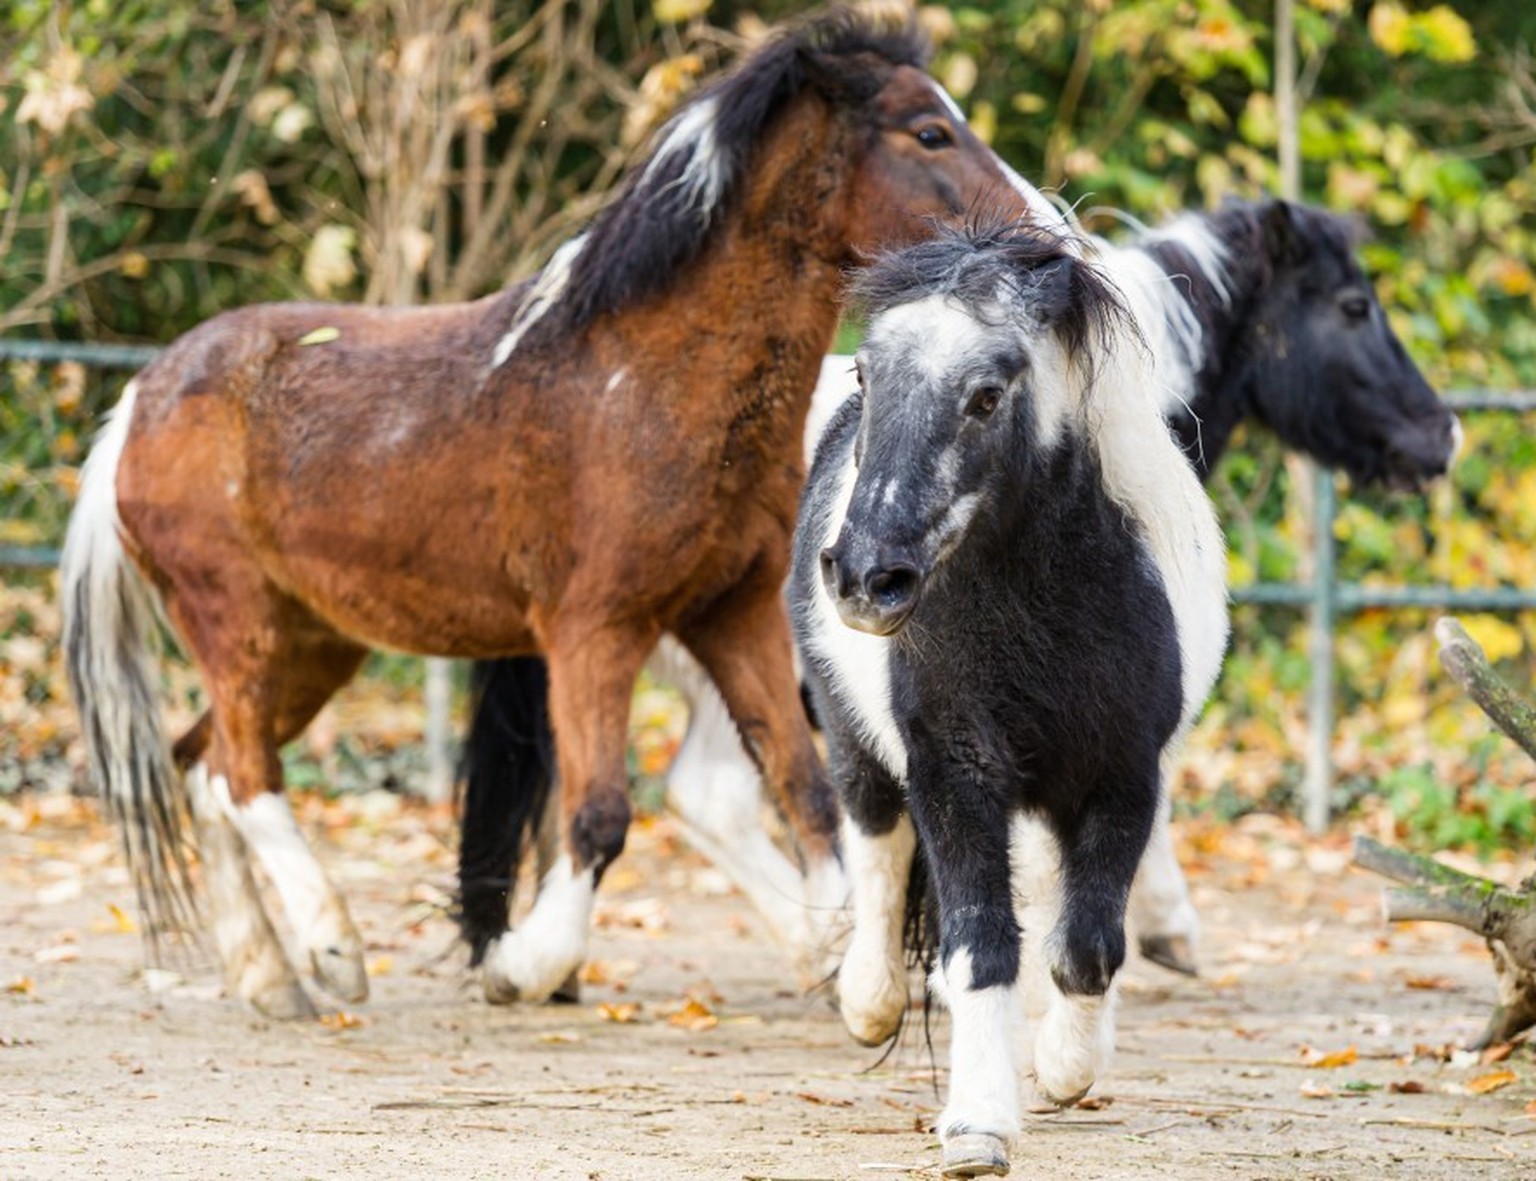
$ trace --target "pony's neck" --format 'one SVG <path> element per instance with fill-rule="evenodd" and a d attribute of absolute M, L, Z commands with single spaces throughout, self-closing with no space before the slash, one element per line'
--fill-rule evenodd
<path fill-rule="evenodd" d="M 1268 276 L 1257 225 L 1247 207 L 1235 207 L 1213 215 L 1183 217 L 1165 229 L 1151 233 L 1129 249 L 1145 256 L 1167 277 L 1170 285 L 1164 311 L 1168 337 L 1176 342 L 1185 359 L 1179 389 L 1163 405 L 1164 419 L 1202 481 L 1208 478 L 1228 445 L 1237 424 L 1252 411 L 1236 352 L 1256 297 Z"/>

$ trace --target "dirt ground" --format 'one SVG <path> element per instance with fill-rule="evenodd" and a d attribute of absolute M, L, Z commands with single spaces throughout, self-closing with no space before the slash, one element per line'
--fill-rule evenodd
<path fill-rule="evenodd" d="M 936 1176 L 935 1083 L 919 1020 L 887 1061 L 847 1039 L 824 991 L 807 995 L 739 896 L 661 820 L 642 827 L 606 883 L 580 1006 L 493 1008 L 482 1001 L 443 909 L 451 866 L 447 815 L 379 793 L 341 805 L 306 798 L 301 812 L 369 940 L 374 999 L 300 1026 L 264 1022 L 221 994 L 214 977 L 191 975 L 152 995 L 142 974 L 130 894 L 113 839 L 88 806 L 53 795 L 0 803 L 0 1177 L 13 1181 L 84 1177 L 343 1178 L 509 1177 L 590 1181 L 840 1179 Z M 1536 1177 L 1536 1063 L 1528 1046 L 1495 1063 L 1453 1050 L 1479 1031 L 1493 991 L 1482 947 L 1461 933 L 1422 925 L 1388 931 L 1378 919 L 1379 883 L 1347 867 L 1344 834 L 1314 844 L 1277 819 L 1251 818 L 1232 827 L 1185 830 L 1185 853 L 1206 927 L 1203 978 L 1187 981 L 1140 962 L 1126 972 L 1117 1062 L 1085 1108 L 1029 1116 L 1014 1175 L 1058 1179 L 1507 1179 Z M 943 1064 L 947 1026 L 936 1020 L 933 1043 Z"/>

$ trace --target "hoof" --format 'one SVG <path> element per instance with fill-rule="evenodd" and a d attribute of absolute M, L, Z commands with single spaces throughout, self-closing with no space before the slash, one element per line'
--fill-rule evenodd
<path fill-rule="evenodd" d="M 1161 966 L 1175 972 L 1192 977 L 1198 976 L 1198 966 L 1194 958 L 1191 941 L 1186 936 L 1145 936 L 1139 939 L 1139 948 L 1144 957 Z"/>
<path fill-rule="evenodd" d="M 947 1177 L 1003 1176 L 1009 1173 L 1010 1167 L 1006 1142 L 999 1137 L 986 1133 L 966 1133 L 945 1139 L 942 1152 L 941 1175 Z"/>
<path fill-rule="evenodd" d="M 580 1003 L 581 988 L 580 977 L 580 969 L 572 971 L 563 984 L 556 988 L 549 998 L 550 1003 L 557 1004 L 576 1005 Z"/>
<path fill-rule="evenodd" d="M 1065 1109 L 1073 1107 L 1088 1094 L 1092 1087 L 1092 1083 L 1069 1094 L 1059 1095 L 1048 1089 L 1045 1085 L 1041 1084 L 1037 1076 L 1037 1090 L 1041 1097 L 1048 1103 L 1059 1109 Z"/>
<path fill-rule="evenodd" d="M 488 965 L 482 972 L 482 985 L 486 1001 L 493 1005 L 509 1005 L 517 1003 L 521 998 L 520 992 L 516 985 L 500 973 L 492 971 Z"/>
<path fill-rule="evenodd" d="M 286 1021 L 313 1020 L 318 1014 L 315 1007 L 296 979 L 290 983 L 273 986 L 245 996 L 246 1001 L 261 1014 L 274 1020 Z"/>
<path fill-rule="evenodd" d="M 361 953 L 349 954 L 339 946 L 311 949 L 311 966 L 315 979 L 329 993 L 339 999 L 351 1003 L 365 1002 L 369 995 L 369 982 Z"/>

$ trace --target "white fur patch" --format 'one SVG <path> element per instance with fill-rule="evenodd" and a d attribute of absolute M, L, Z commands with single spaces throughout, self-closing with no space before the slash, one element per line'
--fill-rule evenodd
<path fill-rule="evenodd" d="M 569 283 L 572 268 L 585 243 L 585 233 L 567 241 L 558 248 L 521 302 L 506 333 L 496 344 L 492 359 L 492 368 L 498 368 L 510 358 L 522 338 L 560 299 Z"/>
<path fill-rule="evenodd" d="M 986 1133 L 1012 1143 L 1019 1131 L 1019 1094 L 1014 1049 L 1018 1012 L 1013 989 L 1004 984 L 973 991 L 970 952 L 962 948 L 951 955 L 948 965 L 934 968 L 933 990 L 943 999 L 952 1014 L 950 1093 L 937 1127 L 943 1140 L 969 1133 Z"/>
<path fill-rule="evenodd" d="M 889 833 L 869 837 L 851 820 L 844 821 L 843 838 L 849 878 L 853 885 L 854 931 L 838 975 L 839 999 L 843 1019 L 851 1034 L 864 1044 L 879 1044 L 894 1034 L 907 1005 L 907 973 L 903 957 L 902 938 L 908 877 L 915 849 L 915 833 L 909 817 L 903 814 Z"/>
<path fill-rule="evenodd" d="M 590 867 L 575 873 L 569 855 L 561 855 L 543 881 L 535 905 L 517 929 L 498 938 L 488 949 L 484 962 L 484 971 L 514 989 L 521 1000 L 541 1002 L 553 994 L 585 958 L 595 892 L 595 871 Z"/>
<path fill-rule="evenodd" d="M 858 389 L 854 357 L 844 354 L 830 354 L 823 359 L 820 374 L 807 417 L 804 438 L 804 454 L 807 471 L 813 462 L 816 449 L 827 427 L 840 408 Z"/>
<path fill-rule="evenodd" d="M 725 160 L 720 156 L 715 126 L 718 115 L 718 100 L 712 97 L 691 104 L 668 123 L 642 177 L 642 184 L 650 182 L 656 173 L 672 157 L 685 153 L 687 162 L 681 173 L 667 188 L 678 188 L 686 207 L 695 211 L 703 223 L 708 223 L 723 194 L 726 178 Z"/>
<path fill-rule="evenodd" d="M 328 880 L 300 830 L 285 796 L 271 792 L 264 792 L 245 806 L 230 806 L 229 813 L 250 849 L 261 862 L 279 896 L 300 945 L 308 949 L 315 944 L 316 930 L 327 895 L 332 892 Z M 220 776 L 215 782 L 227 792 L 227 785 Z"/>
<path fill-rule="evenodd" d="M 1034 1067 L 1037 1084 L 1046 1097 L 1056 1102 L 1072 1101 L 1088 1090 L 1107 1067 L 1113 1055 L 1115 991 L 1114 987 L 1104 996 L 1067 996 L 1058 992 L 1052 998 L 1035 1037 Z"/>
<path fill-rule="evenodd" d="M 806 646 L 826 667 L 835 695 L 849 709 L 870 749 L 899 781 L 906 780 L 907 750 L 892 713 L 889 664 L 891 640 L 845 626 L 827 592 L 818 580 L 811 602 L 813 629 Z M 833 545 L 842 527 L 852 495 L 856 474 L 850 456 L 840 476 L 827 533 L 822 540 L 822 547 Z"/>
<path fill-rule="evenodd" d="M 1164 418 L 1165 386 L 1190 381 L 1186 351 L 1168 329 L 1162 301 L 1152 298 L 1132 267 L 1109 275 L 1119 283 L 1144 338 L 1141 343 L 1123 333 L 1113 334 L 1107 356 L 1097 357 L 1097 386 L 1084 406 L 1086 437 L 1097 448 L 1105 490 L 1140 527 L 1171 603 L 1181 651 L 1185 727 L 1193 721 L 1215 682 L 1227 638 L 1225 542 L 1210 501 L 1192 467 L 1168 429 Z M 1064 363 L 1043 366 L 1045 370 L 1063 371 Z M 1116 263 L 1123 262 L 1126 252 L 1117 252 Z"/>

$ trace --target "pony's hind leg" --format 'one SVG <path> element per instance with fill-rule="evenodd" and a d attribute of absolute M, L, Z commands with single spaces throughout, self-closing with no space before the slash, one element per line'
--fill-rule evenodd
<path fill-rule="evenodd" d="M 837 844 L 839 816 L 836 800 L 811 739 L 793 663 L 791 639 L 777 575 L 763 575 L 739 587 L 715 605 L 709 617 L 679 631 L 678 636 L 698 660 L 721 695 L 748 752 L 760 768 L 764 781 L 798 845 L 808 883 L 821 883 L 828 896 L 836 894 L 842 881 Z"/>
<path fill-rule="evenodd" d="M 725 703 L 701 667 L 679 642 L 664 636 L 650 662 L 651 670 L 679 690 L 689 701 L 688 729 L 667 776 L 667 803 L 681 821 L 685 835 L 742 889 L 777 939 L 787 944 L 809 972 L 819 977 L 832 967 L 826 961 L 837 929 L 846 918 L 847 884 L 835 859 L 828 858 L 803 874 L 776 845 L 762 823 L 761 774 L 745 750 Z"/>
<path fill-rule="evenodd" d="M 1198 975 L 1199 917 L 1190 896 L 1189 888 L 1175 851 L 1171 829 L 1171 806 L 1165 786 L 1151 835 L 1133 887 L 1130 902 L 1131 920 L 1141 954 L 1161 966 L 1186 975 Z"/>
<path fill-rule="evenodd" d="M 483 962 L 486 996 L 497 1001 L 544 1001 L 561 988 L 585 958 L 597 881 L 623 848 L 630 818 L 625 751 L 630 700 L 636 677 L 657 636 L 634 628 L 604 627 L 585 617 L 556 628 L 547 641 L 550 719 L 554 731 L 561 807 L 562 846 L 550 869 L 544 874 L 532 909 L 517 927 L 489 944 Z"/>
<path fill-rule="evenodd" d="M 279 746 L 298 734 L 335 690 L 355 673 L 365 651 L 336 635 L 302 608 L 263 585 L 242 596 L 205 597 L 192 607 L 172 596 L 168 604 L 181 632 L 193 646 L 211 702 L 211 724 L 200 722 L 176 745 L 182 759 L 199 759 L 188 782 L 207 780 L 201 808 L 195 807 L 209 880 L 217 942 L 237 992 L 260 1010 L 285 1017 L 292 1006 L 284 998 L 300 987 L 265 913 L 247 859 L 253 854 L 260 859 L 281 901 L 298 944 L 322 986 L 343 1000 L 362 1001 L 368 992 L 361 939 L 343 901 L 309 848 L 284 797 Z M 242 952 L 239 941 L 249 938 L 260 948 Z M 272 970 L 253 973 L 248 964 L 264 964 Z M 239 572 L 231 563 L 224 575 L 232 581 Z"/>
<path fill-rule="evenodd" d="M 1053 817 L 1060 853 L 1060 912 L 1047 943 L 1051 988 L 1043 1019 L 1035 1032 L 1034 1063 L 1036 1082 L 1047 1099 L 1065 1106 L 1083 1096 L 1107 1065 L 1113 1048 L 1113 981 L 1125 958 L 1125 915 L 1128 896 L 1158 807 L 1156 765 L 1131 784 L 1090 793 L 1067 823 Z"/>

